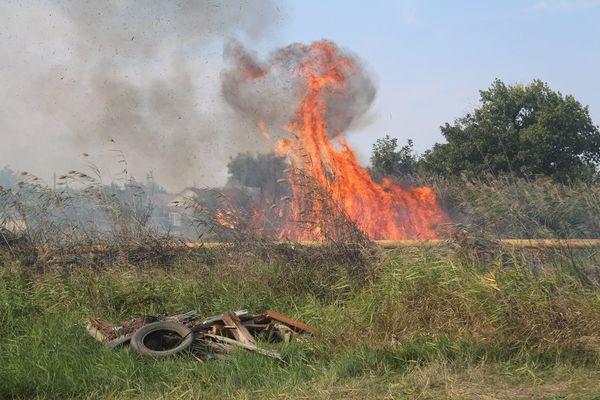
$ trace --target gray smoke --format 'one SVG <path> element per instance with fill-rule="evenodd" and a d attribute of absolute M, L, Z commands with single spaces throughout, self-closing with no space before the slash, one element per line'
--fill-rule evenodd
<path fill-rule="evenodd" d="M 245 48 L 240 42 L 231 41 L 227 44 L 224 54 L 225 59 L 229 66 L 221 75 L 223 97 L 243 117 L 256 120 L 263 119 L 270 130 L 280 135 L 285 134 L 280 128 L 288 124 L 295 114 L 306 91 L 305 78 L 301 70 L 301 65 L 313 57 L 309 46 L 302 44 L 293 44 L 274 51 L 265 61 L 261 61 L 255 54 Z M 376 90 L 371 74 L 359 58 L 348 50 L 341 49 L 331 43 L 336 50 L 338 58 L 347 58 L 352 66 L 345 70 L 346 86 L 343 91 L 328 93 L 328 107 L 325 113 L 328 135 L 335 136 L 345 133 L 355 122 L 367 112 L 376 95 Z"/>
<path fill-rule="evenodd" d="M 257 126 L 239 118 L 222 101 L 218 85 L 222 59 L 222 38 L 237 37 L 249 41 L 258 40 L 273 30 L 281 19 L 280 9 L 275 0 L 217 1 L 114 0 L 109 1 L 51 0 L 43 1 L 4 1 L 0 6 L 0 135 L 3 144 L 0 150 L 0 163 L 31 171 L 47 179 L 53 171 L 61 172 L 78 167 L 74 163 L 81 152 L 90 153 L 92 160 L 113 174 L 118 171 L 114 159 L 106 160 L 111 149 L 119 149 L 125 154 L 131 172 L 139 179 L 144 172 L 152 170 L 157 180 L 174 189 L 196 182 L 209 185 L 224 182 L 228 157 L 258 147 Z"/>

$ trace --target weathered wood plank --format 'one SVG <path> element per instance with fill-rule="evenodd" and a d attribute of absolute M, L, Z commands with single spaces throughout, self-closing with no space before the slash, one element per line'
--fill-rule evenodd
<path fill-rule="evenodd" d="M 254 345 L 246 344 L 236 340 L 221 336 L 209 334 L 205 334 L 204 337 L 210 338 L 217 341 L 228 344 L 231 344 L 244 349 L 247 350 L 256 352 L 260 354 L 274 358 L 280 361 L 284 361 L 282 357 L 278 352 L 272 350 L 268 350 L 262 349 Z"/>
<path fill-rule="evenodd" d="M 235 313 L 223 313 L 223 322 L 227 325 L 225 326 L 234 327 L 229 329 L 236 339 L 237 340 L 245 344 L 252 345 L 256 344 L 254 338 L 243 324 L 239 317 L 234 314 Z"/>

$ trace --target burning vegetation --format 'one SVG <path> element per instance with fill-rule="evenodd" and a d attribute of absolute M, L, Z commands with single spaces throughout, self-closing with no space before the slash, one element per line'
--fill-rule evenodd
<path fill-rule="evenodd" d="M 276 237 L 294 240 L 320 240 L 338 237 L 343 231 L 332 221 L 349 220 L 370 239 L 430 239 L 438 237 L 434 227 L 450 220 L 441 208 L 431 187 L 405 187 L 387 178 L 380 183 L 374 181 L 367 170 L 359 164 L 355 153 L 342 136 L 354 119 L 366 111 L 374 96 L 373 85 L 358 61 L 329 41 L 320 41 L 310 45 L 294 44 L 277 52 L 263 65 L 237 44 L 229 52 L 234 66 L 224 74 L 223 89 L 225 98 L 238 110 L 258 118 L 257 124 L 263 137 L 272 147 L 274 152 L 287 159 L 286 179 L 280 179 L 280 183 L 289 185 L 289 194 L 278 199 L 263 195 L 249 215 L 256 221 L 252 224 L 261 231 L 268 227 Z M 247 96 L 256 95 L 264 90 L 277 98 L 284 91 L 296 101 L 286 100 L 279 116 L 247 100 Z M 280 126 L 280 115 L 290 115 L 289 120 Z M 230 215 L 234 212 L 219 210 L 219 216 Z M 233 223 L 224 220 L 222 224 L 231 227 Z"/>

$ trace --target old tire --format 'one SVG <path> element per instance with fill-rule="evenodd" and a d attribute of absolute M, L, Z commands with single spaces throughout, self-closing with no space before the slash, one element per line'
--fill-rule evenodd
<path fill-rule="evenodd" d="M 130 345 L 133 350 L 142 356 L 165 357 L 182 352 L 190 347 L 194 339 L 194 336 L 190 328 L 180 323 L 169 321 L 159 321 L 143 326 L 132 336 Z"/>

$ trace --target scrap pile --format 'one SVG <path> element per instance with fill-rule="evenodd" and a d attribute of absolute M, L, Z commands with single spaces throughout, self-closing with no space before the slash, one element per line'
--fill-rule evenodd
<path fill-rule="evenodd" d="M 223 358 L 234 349 L 239 348 L 259 353 L 280 360 L 281 356 L 278 352 L 257 347 L 257 339 L 267 342 L 281 341 L 285 342 L 313 333 L 313 329 L 306 324 L 274 311 L 268 311 L 259 315 L 251 315 L 245 310 L 225 313 L 201 319 L 198 312 L 193 310 L 186 313 L 172 316 L 143 316 L 116 325 L 96 318 L 87 319 L 86 324 L 87 332 L 110 349 L 122 345 L 129 345 L 132 350 L 144 356 L 163 357 L 190 350 L 198 359 Z"/>

